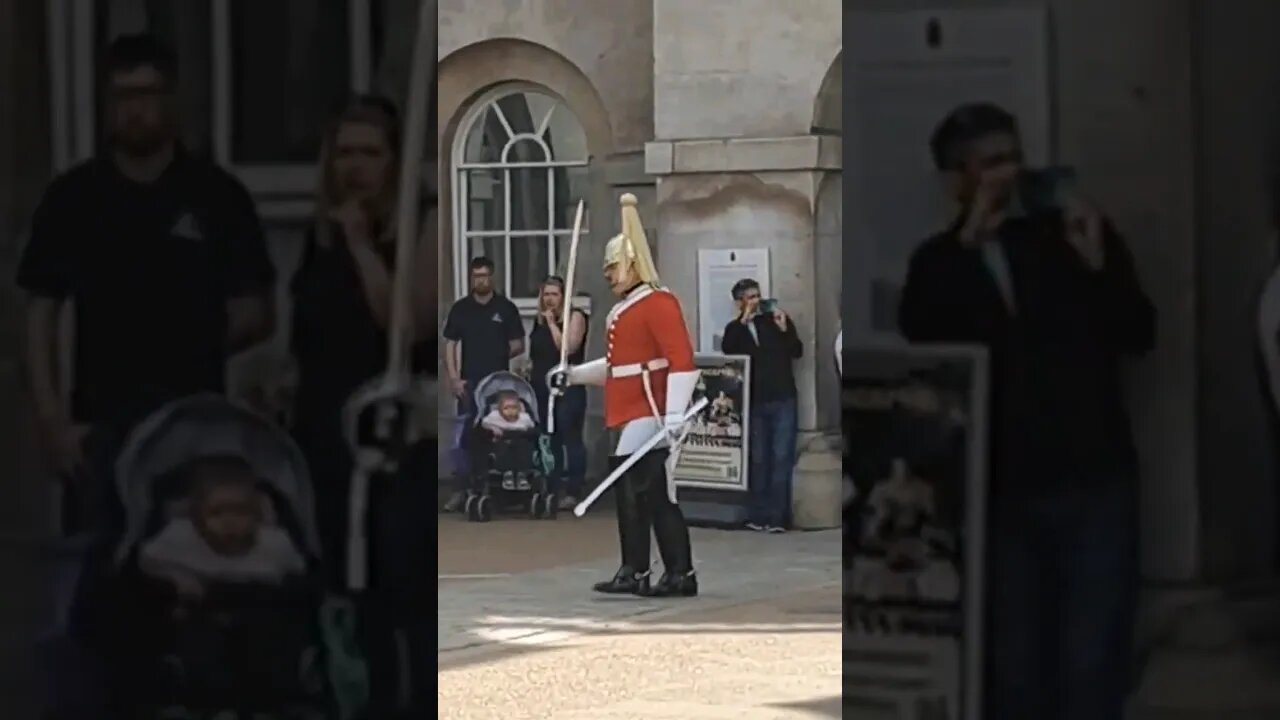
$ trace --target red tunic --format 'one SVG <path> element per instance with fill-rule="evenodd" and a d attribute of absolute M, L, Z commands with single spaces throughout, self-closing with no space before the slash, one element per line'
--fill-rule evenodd
<path fill-rule="evenodd" d="M 617 429 L 636 419 L 654 416 L 639 367 L 648 366 L 653 397 L 659 416 L 665 412 L 668 373 L 696 371 L 693 348 L 678 299 L 668 291 L 645 286 L 636 290 L 612 309 L 608 319 L 606 361 L 608 368 L 605 384 L 605 420 L 608 428 Z"/>

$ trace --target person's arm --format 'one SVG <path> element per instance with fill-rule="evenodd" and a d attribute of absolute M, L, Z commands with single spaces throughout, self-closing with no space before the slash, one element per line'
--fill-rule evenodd
<path fill-rule="evenodd" d="M 721 342 L 722 353 L 734 355 L 750 355 L 753 344 L 749 328 L 736 318 L 725 326 Z"/>
<path fill-rule="evenodd" d="M 503 310 L 504 316 L 504 321 L 508 342 L 509 358 L 516 358 L 524 353 L 525 345 L 524 327 L 517 308 L 512 302 L 504 297 L 505 305 Z"/>
<path fill-rule="evenodd" d="M 790 316 L 786 316 L 786 327 L 782 334 L 784 346 L 790 357 L 797 360 L 803 356 L 804 348 L 803 341 L 799 336 L 795 325 Z"/>
<path fill-rule="evenodd" d="M 1133 258 L 1124 241 L 1109 223 L 1104 223 L 1103 238 L 1104 261 L 1100 270 L 1086 271 L 1093 287 L 1094 315 L 1101 324 L 1104 339 L 1117 354 L 1142 355 L 1154 348 L 1156 333 L 1156 311 L 1140 284 Z"/>
<path fill-rule="evenodd" d="M 977 296 L 977 284 L 972 276 L 973 268 L 981 268 L 979 263 L 967 263 L 975 249 L 960 246 L 953 236 L 928 241 L 913 253 L 900 300 L 898 316 L 900 333 L 909 341 L 915 343 L 984 343 L 993 340 L 1001 320 L 1002 308 Z"/>
<path fill-rule="evenodd" d="M 60 348 L 60 321 L 64 301 L 58 298 L 43 296 L 32 296 L 27 300 L 26 315 L 26 339 L 25 356 L 28 381 L 37 418 L 42 422 L 55 422 L 66 421 L 67 405 L 59 386 L 58 375 Z"/>
<path fill-rule="evenodd" d="M 572 355 L 581 347 L 586 331 L 585 315 L 579 311 L 573 310 L 570 316 L 568 332 L 569 332 L 568 346 L 565 355 Z M 562 331 L 556 323 L 547 323 L 552 338 L 557 349 L 561 349 L 564 341 Z"/>
<path fill-rule="evenodd" d="M 234 178 L 225 176 L 221 190 L 227 195 L 220 221 L 226 223 L 227 236 L 225 240 L 228 253 L 226 303 L 228 323 L 227 334 L 228 349 L 234 355 L 271 338 L 276 328 L 275 288 L 276 272 L 268 251 L 264 232 L 253 201 L 247 190 Z"/>
<path fill-rule="evenodd" d="M 70 473 L 80 464 L 83 429 L 75 428 L 70 417 L 65 388 L 60 388 L 61 318 L 66 299 L 75 291 L 76 240 L 82 234 L 76 223 L 79 217 L 65 175 L 50 186 L 33 215 L 29 238 L 18 263 L 17 283 L 26 293 L 25 322 L 26 339 L 24 351 L 25 371 L 40 432 L 51 460 L 62 473 Z"/>
<path fill-rule="evenodd" d="M 447 379 L 455 396 L 460 395 L 464 390 L 462 383 L 460 355 L 461 332 L 458 305 L 456 302 L 450 309 L 442 335 L 445 340 L 444 356 Z"/>
<path fill-rule="evenodd" d="M 391 320 L 392 292 L 392 281 L 391 272 L 380 255 L 374 248 L 369 238 L 349 238 L 347 242 L 354 260 L 365 301 L 378 328 L 385 331 L 389 328 Z"/>
<path fill-rule="evenodd" d="M 691 401 L 700 373 L 696 366 L 691 338 L 678 299 L 668 292 L 660 291 L 644 301 L 648 308 L 641 306 L 646 322 L 661 351 L 661 355 L 668 363 L 667 393 L 664 406 L 667 426 L 671 426 L 680 422 Z"/>

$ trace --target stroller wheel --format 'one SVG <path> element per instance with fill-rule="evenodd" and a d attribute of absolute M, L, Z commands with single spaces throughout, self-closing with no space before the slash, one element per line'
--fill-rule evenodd
<path fill-rule="evenodd" d="M 529 506 L 529 515 L 534 519 L 539 519 L 542 517 L 543 509 L 542 495 L 537 492 L 530 493 Z"/>
<path fill-rule="evenodd" d="M 542 517 L 549 519 L 555 519 L 559 508 L 558 497 L 553 493 L 548 493 L 542 497 L 543 504 Z"/>
<path fill-rule="evenodd" d="M 474 506 L 475 510 L 476 521 L 481 522 L 489 522 L 493 517 L 493 510 L 491 498 L 487 495 L 478 497 Z"/>
<path fill-rule="evenodd" d="M 477 521 L 477 516 L 476 509 L 478 498 L 476 495 L 470 493 L 465 497 L 464 508 L 464 513 L 469 521 Z"/>

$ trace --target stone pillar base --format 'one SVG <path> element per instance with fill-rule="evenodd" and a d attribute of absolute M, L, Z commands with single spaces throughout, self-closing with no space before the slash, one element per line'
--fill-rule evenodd
<path fill-rule="evenodd" d="M 802 433 L 799 439 L 801 450 L 793 478 L 792 509 L 793 526 L 800 530 L 813 530 L 837 528 L 842 525 L 842 456 L 838 437 L 819 433 Z"/>

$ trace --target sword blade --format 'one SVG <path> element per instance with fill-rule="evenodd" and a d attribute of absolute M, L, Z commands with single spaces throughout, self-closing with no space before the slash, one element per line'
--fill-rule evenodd
<path fill-rule="evenodd" d="M 607 477 L 584 499 L 573 509 L 574 516 L 582 517 L 589 508 L 595 502 L 632 467 L 646 454 L 657 446 L 660 442 L 668 437 L 668 431 L 663 427 L 635 451 Z M 693 404 L 683 415 L 683 420 L 686 424 L 708 404 L 708 400 L 704 397 Z M 678 446 L 672 449 L 678 450 Z"/>
<path fill-rule="evenodd" d="M 585 205 L 584 201 L 580 199 L 576 209 L 565 275 L 564 297 L 562 303 L 562 317 L 560 359 L 560 366 L 566 365 L 568 357 L 568 345 L 567 341 L 572 310 L 572 303 L 578 250 Z M 557 396 L 553 392 L 548 399 L 548 403 L 546 423 L 549 435 L 555 433 L 555 415 L 554 410 Z"/>

